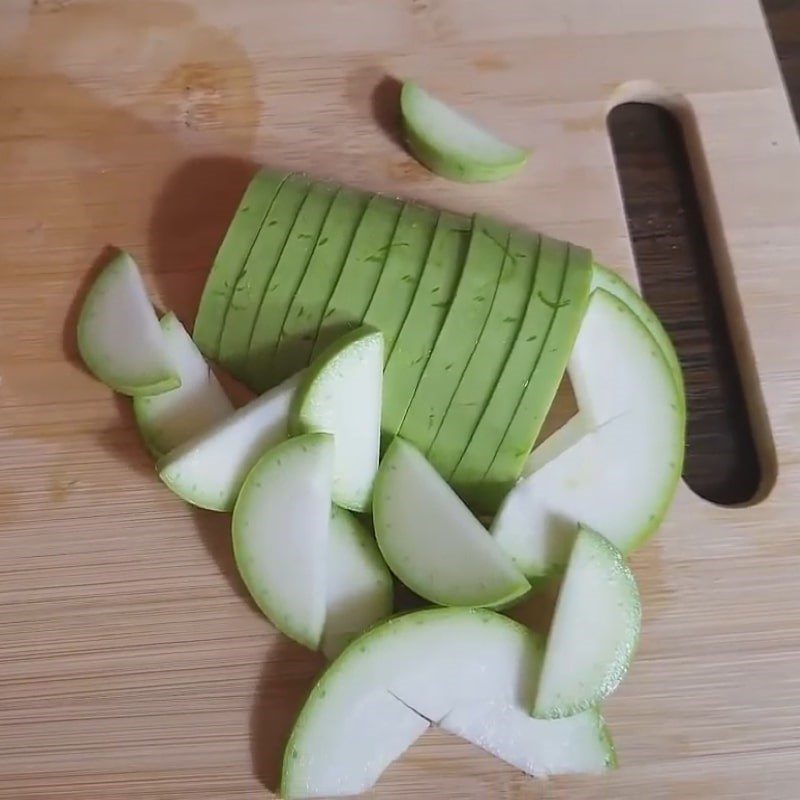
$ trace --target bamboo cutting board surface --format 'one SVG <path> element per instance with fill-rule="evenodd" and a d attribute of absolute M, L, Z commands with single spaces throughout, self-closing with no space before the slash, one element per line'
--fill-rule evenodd
<path fill-rule="evenodd" d="M 158 304 L 191 323 L 210 260 L 255 162 L 294 169 L 459 210 L 486 212 L 591 246 L 598 259 L 633 277 L 631 252 L 605 122 L 606 111 L 621 100 L 655 98 L 677 110 L 689 134 L 767 480 L 758 502 L 742 508 L 716 508 L 682 486 L 666 525 L 632 560 L 643 594 L 645 631 L 627 682 L 605 705 L 622 766 L 611 776 L 533 781 L 458 739 L 431 731 L 384 775 L 375 797 L 665 800 L 669 798 L 796 799 L 800 777 L 800 541 L 796 535 L 800 473 L 800 365 L 796 322 L 800 296 L 800 147 L 760 10 L 755 0 L 439 0 L 120 1 L 4 0 L 0 9 L 0 798 L 13 800 L 244 799 L 275 787 L 285 736 L 322 660 L 277 635 L 244 598 L 230 555 L 228 517 L 187 508 L 159 484 L 133 427 L 129 404 L 86 375 L 77 357 L 73 330 L 81 293 L 109 243 L 127 248 L 139 259 Z M 493 186 L 463 186 L 434 178 L 409 160 L 387 129 L 391 89 L 385 75 L 412 76 L 536 154 L 521 176 Z"/>

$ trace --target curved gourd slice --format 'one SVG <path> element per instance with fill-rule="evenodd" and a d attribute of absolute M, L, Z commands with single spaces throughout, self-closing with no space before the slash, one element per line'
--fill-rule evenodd
<path fill-rule="evenodd" d="M 134 396 L 155 395 L 180 387 L 180 379 L 138 269 L 130 254 L 120 251 L 106 266 L 93 283 L 83 303 L 77 326 L 77 338 L 78 348 L 84 362 L 93 374 L 109 387 L 121 393 Z"/>
<path fill-rule="evenodd" d="M 528 151 L 507 144 L 472 121 L 434 97 L 414 83 L 406 82 L 401 90 L 401 108 L 405 131 L 410 150 L 420 162 L 436 173 L 452 180 L 468 182 L 493 181 L 504 179 L 520 170 L 528 158 Z"/>

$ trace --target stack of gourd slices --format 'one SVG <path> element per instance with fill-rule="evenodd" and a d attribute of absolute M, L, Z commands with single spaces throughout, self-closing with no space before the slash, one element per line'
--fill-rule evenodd
<path fill-rule="evenodd" d="M 246 192 L 210 273 L 195 323 L 194 338 L 202 352 L 257 392 L 271 388 L 309 364 L 330 342 L 364 324 L 382 332 L 384 342 L 385 382 L 382 430 L 386 442 L 398 434 L 418 448 L 473 506 L 492 513 L 519 475 L 550 406 L 586 308 L 592 271 L 590 253 L 585 249 L 509 227 L 480 215 L 470 217 L 308 180 L 305 176 L 264 171 L 256 175 Z"/>
<path fill-rule="evenodd" d="M 285 797 L 337 796 L 364 791 L 430 724 L 439 725 L 533 775 L 605 771 L 616 759 L 597 705 L 621 682 L 635 650 L 641 618 L 638 590 L 623 556 L 653 532 L 663 518 L 680 475 L 685 409 L 679 367 L 663 328 L 634 291 L 579 248 L 506 228 L 481 217 L 470 219 L 312 183 L 305 178 L 262 173 L 251 184 L 216 260 L 193 335 L 204 351 L 264 393 L 235 412 L 197 348 L 172 314 L 158 320 L 133 260 L 122 253 L 109 264 L 87 296 L 77 330 L 81 353 L 90 369 L 113 389 L 132 395 L 138 423 L 166 484 L 193 505 L 232 513 L 233 546 L 240 574 L 262 612 L 287 636 L 334 659 L 307 700 L 287 746 L 282 784 Z M 497 612 L 525 598 L 535 578 L 563 577 L 547 640 Z M 529 453 L 565 371 L 569 374 L 580 410 L 566 425 Z M 436 607 L 392 617 L 393 575 Z M 472 513 L 501 504 L 488 531 Z"/>

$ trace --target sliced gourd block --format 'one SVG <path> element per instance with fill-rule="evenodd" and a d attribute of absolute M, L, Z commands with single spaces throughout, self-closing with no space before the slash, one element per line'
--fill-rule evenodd
<path fill-rule="evenodd" d="M 183 326 L 171 311 L 160 320 L 160 325 L 170 358 L 176 369 L 180 382 L 180 387 L 159 395 L 134 397 L 133 402 L 134 416 L 144 440 L 151 452 L 160 457 L 192 438 L 208 430 L 233 413 L 233 406 L 209 366 Z"/>
<path fill-rule="evenodd" d="M 419 282 L 427 261 L 439 215 L 437 211 L 412 203 L 406 203 L 400 215 L 387 258 L 380 275 L 376 288 L 364 317 L 364 324 L 381 330 L 384 336 L 385 358 L 388 359 L 410 308 Z"/>
<path fill-rule="evenodd" d="M 334 449 L 333 438 L 326 434 L 309 434 L 288 440 L 267 451 L 248 474 L 235 505 L 232 522 L 232 536 L 234 555 L 240 575 L 257 605 L 279 630 L 310 649 L 318 649 L 321 640 L 326 616 L 326 575 Z"/>
<path fill-rule="evenodd" d="M 308 365 L 323 315 L 352 245 L 355 233 L 362 219 L 369 197 L 364 193 L 341 187 L 337 192 L 319 235 L 316 246 L 286 315 L 270 371 L 271 380 L 277 382 Z"/>
<path fill-rule="evenodd" d="M 498 289 L 501 270 L 508 250 L 509 234 L 508 228 L 481 216 L 476 216 L 473 222 L 471 239 L 459 283 L 438 337 L 420 379 L 399 431 L 400 435 L 423 452 L 427 452 L 435 437 L 470 358 L 484 332 L 487 337 L 493 335 L 492 331 L 485 332 L 485 326 Z"/>
<path fill-rule="evenodd" d="M 127 253 L 120 251 L 105 267 L 95 280 L 84 301 L 78 321 L 77 336 L 78 349 L 85 364 L 96 377 L 116 391 L 133 396 L 156 395 L 180 387 L 180 378 L 135 262 Z"/>
<path fill-rule="evenodd" d="M 519 404 L 533 368 L 541 354 L 554 313 L 553 302 L 559 298 L 567 259 L 567 244 L 544 236 L 534 242 L 533 262 L 535 266 L 533 290 L 528 296 L 522 324 L 476 427 L 450 478 L 452 484 L 463 498 L 482 510 L 488 504 L 481 494 L 484 476 L 501 444 Z"/>
<path fill-rule="evenodd" d="M 242 198 L 215 258 L 201 298 L 192 336 L 200 350 L 210 359 L 216 359 L 225 318 L 239 275 L 245 264 L 274 198 L 287 175 L 261 169 L 252 179 Z"/>
<path fill-rule="evenodd" d="M 383 459 L 375 485 L 373 516 L 377 543 L 389 568 L 410 588 L 422 597 L 440 605 L 502 607 L 523 597 L 531 587 L 505 552 L 488 533 L 444 480 L 416 449 L 398 437 L 392 443 Z"/>
<path fill-rule="evenodd" d="M 471 228 L 466 217 L 443 212 L 439 218 L 429 254 L 410 307 L 386 364 L 383 415 L 382 424 L 384 433 L 389 439 L 398 431 L 441 330 L 458 284 L 469 244 Z"/>
<path fill-rule="evenodd" d="M 450 478 L 467 446 L 480 420 L 514 344 L 520 333 L 529 298 L 532 293 L 535 274 L 535 260 L 538 249 L 538 237 L 518 231 L 512 231 L 504 260 L 499 283 L 483 333 L 471 355 L 428 454 L 429 460 L 444 477 Z"/>
<path fill-rule="evenodd" d="M 255 321 L 247 357 L 246 373 L 248 377 L 248 384 L 261 391 L 276 383 L 270 367 L 289 308 L 318 243 L 323 224 L 329 212 L 335 192 L 335 187 L 322 183 L 312 185 L 299 211 L 262 298 Z"/>
<path fill-rule="evenodd" d="M 225 318 L 219 348 L 218 359 L 234 377 L 248 384 L 247 359 L 259 309 L 273 272 L 288 240 L 299 211 L 310 189 L 310 181 L 304 176 L 290 174 L 282 184 L 262 225 L 244 267 L 238 277 Z"/>
<path fill-rule="evenodd" d="M 351 248 L 324 313 L 313 350 L 315 355 L 342 335 L 361 324 L 379 280 L 381 272 L 388 257 L 402 207 L 401 201 L 376 194 L 370 199 L 356 234 Z"/>
<path fill-rule="evenodd" d="M 591 274 L 591 252 L 569 244 L 569 254 L 561 291 L 555 303 L 555 308 L 549 328 L 545 335 L 544 346 L 531 372 L 519 403 L 499 448 L 485 474 L 480 492 L 480 506 L 487 509 L 495 509 L 516 481 L 537 438 L 563 376 L 588 303 Z"/>

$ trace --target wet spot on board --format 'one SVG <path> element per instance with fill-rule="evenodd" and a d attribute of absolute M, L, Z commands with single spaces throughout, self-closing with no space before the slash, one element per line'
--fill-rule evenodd
<path fill-rule="evenodd" d="M 427 169 L 409 157 L 402 160 L 388 162 L 386 170 L 388 177 L 393 180 L 418 183 L 419 182 L 431 180 L 433 176 Z"/>
<path fill-rule="evenodd" d="M 509 61 L 496 53 L 486 52 L 476 57 L 472 62 L 476 69 L 482 72 L 495 72 L 509 69 L 511 65 Z"/>
<path fill-rule="evenodd" d="M 32 14 L 42 14 L 55 13 L 64 9 L 72 4 L 73 0 L 32 0 L 30 6 L 30 10 Z"/>
<path fill-rule="evenodd" d="M 576 133 L 594 131 L 605 131 L 605 120 L 603 116 L 592 115 L 594 116 L 567 119 L 563 120 L 562 127 L 565 132 L 569 132 Z"/>
<path fill-rule="evenodd" d="M 71 490 L 75 488 L 79 483 L 77 479 L 71 478 L 63 470 L 58 470 L 50 475 L 49 486 L 49 497 L 52 502 L 60 504 L 66 501 Z"/>
<path fill-rule="evenodd" d="M 174 67 L 160 82 L 152 94 L 162 96 L 171 107 L 174 118 L 183 127 L 195 130 L 207 128 L 223 123 L 226 128 L 237 130 L 251 130 L 257 126 L 258 105 L 253 84 L 241 86 L 241 73 L 225 67 L 222 62 L 212 63 L 191 60 Z M 205 34 L 206 38 L 214 36 L 210 32 Z"/>

